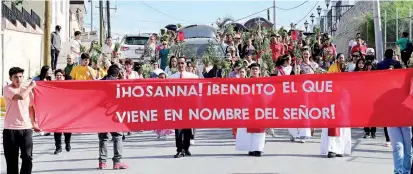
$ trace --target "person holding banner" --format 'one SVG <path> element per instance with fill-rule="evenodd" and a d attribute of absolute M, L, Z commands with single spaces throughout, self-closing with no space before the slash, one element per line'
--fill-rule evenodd
<path fill-rule="evenodd" d="M 248 155 L 251 156 L 261 157 L 264 150 L 265 140 L 265 136 L 266 136 L 265 132 L 266 128 L 238 128 L 236 136 L 236 150 L 241 151 L 248 151 Z M 254 63 L 249 66 L 250 70 L 251 78 L 256 78 L 260 77 L 260 66 L 258 63 Z"/>
<path fill-rule="evenodd" d="M 3 90 L 4 92 L 4 97 L 6 105 L 6 114 L 4 119 L 3 142 L 4 154 L 6 161 L 7 174 L 19 174 L 19 149 L 20 151 L 20 157 L 22 160 L 20 171 L 23 174 L 28 174 L 32 173 L 33 161 L 32 163 L 33 141 L 32 135 L 33 133 L 32 128 L 37 132 L 39 131 L 38 125 L 35 117 L 34 98 L 32 91 L 36 86 L 35 81 L 31 81 L 28 86 L 23 86 L 24 70 L 18 67 L 14 67 L 9 70 L 9 77 L 12 84 L 4 86 Z"/>
<path fill-rule="evenodd" d="M 54 154 L 57 154 L 55 155 L 62 153 L 62 142 L 61 137 L 62 139 L 62 134 L 64 135 L 65 149 L 68 152 L 72 151 L 71 150 L 71 143 L 70 145 L 72 133 L 64 132 L 65 133 L 59 132 L 55 132 L 54 135 L 55 144 L 56 150 L 55 148 Z M 61 69 L 57 69 L 54 74 L 55 75 L 55 79 L 56 81 L 60 81 L 65 80 L 65 78 L 64 71 Z"/>
<path fill-rule="evenodd" d="M 236 78 L 246 78 L 247 72 L 245 67 L 241 66 L 240 68 L 239 66 L 238 73 L 236 76 Z M 244 128 L 233 128 L 232 130 L 232 134 L 234 137 L 235 139 L 237 134 L 237 133 L 239 129 L 246 129 Z"/>
<path fill-rule="evenodd" d="M 160 139 L 162 138 L 163 140 L 167 140 L 167 136 L 173 133 L 174 132 L 170 129 L 157 129 L 159 130 L 155 130 L 156 135 L 157 133 L 157 138 Z M 162 79 L 166 79 L 167 77 L 166 73 L 164 72 L 160 72 L 157 78 Z"/>
<path fill-rule="evenodd" d="M 406 174 L 410 173 L 412 165 L 411 163 L 412 153 L 412 127 L 388 127 L 388 132 L 391 144 L 393 150 L 394 170 L 394 174 Z M 384 60 L 378 63 L 376 67 L 380 70 L 399 69 L 402 69 L 401 63 L 393 59 L 394 51 L 391 49 L 387 49 L 385 52 L 385 56 Z"/>
<path fill-rule="evenodd" d="M 276 64 L 277 76 L 291 75 L 295 74 L 294 70 L 296 69 L 291 66 L 291 57 L 288 55 L 284 55 L 277 60 Z M 308 138 L 312 137 L 310 128 L 289 128 L 288 130 L 291 136 L 290 140 L 294 142 L 296 139 L 300 139 L 300 143 L 305 143 Z M 307 64 L 311 69 L 310 63 L 311 65 L 310 58 L 310 51 L 306 49 L 303 53 L 303 57 L 304 59 L 303 64 Z"/>
<path fill-rule="evenodd" d="M 321 154 L 323 155 L 327 155 L 328 158 L 341 157 L 346 154 L 347 155 L 351 155 L 351 129 L 349 128 L 324 128 L 322 129 L 321 138 Z M 329 68 L 328 73 L 339 73 L 344 71 L 345 69 L 345 59 L 344 54 L 340 53 L 337 55 L 336 62 Z"/>
<path fill-rule="evenodd" d="M 175 157 L 173 158 L 178 158 L 186 156 L 191 156 L 191 151 L 190 153 L 189 148 L 191 144 L 191 138 L 193 134 L 193 130 L 189 128 L 185 129 L 175 129 L 175 141 L 177 150 L 177 154 L 173 156 Z M 176 79 L 181 78 L 179 79 L 185 78 L 194 79 L 199 78 L 198 76 L 192 73 L 186 71 L 186 61 L 185 57 L 180 57 L 177 59 L 178 65 L 178 72 L 177 72 L 173 74 L 168 78 Z"/>
<path fill-rule="evenodd" d="M 114 155 L 112 159 L 113 161 L 113 169 L 127 169 L 128 167 L 125 163 L 121 163 L 123 147 L 122 139 L 123 133 L 119 132 L 110 132 L 110 133 L 112 137 L 114 150 Z M 98 133 L 99 143 L 99 169 L 104 169 L 108 166 L 106 164 L 107 152 L 107 143 L 109 138 L 108 136 L 109 132 L 101 132 L 103 133 Z M 120 74 L 120 69 L 117 65 L 113 65 L 109 67 L 107 75 L 103 78 L 100 80 L 117 80 Z"/>

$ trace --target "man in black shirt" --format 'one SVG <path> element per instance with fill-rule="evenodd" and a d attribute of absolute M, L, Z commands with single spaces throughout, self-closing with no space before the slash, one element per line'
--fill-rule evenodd
<path fill-rule="evenodd" d="M 122 157 L 123 146 L 122 141 L 122 135 L 124 135 L 120 132 L 110 132 L 111 135 L 113 139 L 114 149 L 114 155 L 112 159 L 113 161 L 113 169 L 126 169 L 129 167 L 128 166 L 120 161 Z M 107 152 L 107 143 L 109 138 L 108 136 L 109 132 L 105 132 L 101 133 L 98 133 L 99 141 L 99 169 L 104 169 L 108 166 L 106 164 Z M 100 80 L 117 80 L 119 76 L 120 72 L 120 68 L 117 65 L 113 65 L 109 67 L 107 75 Z"/>

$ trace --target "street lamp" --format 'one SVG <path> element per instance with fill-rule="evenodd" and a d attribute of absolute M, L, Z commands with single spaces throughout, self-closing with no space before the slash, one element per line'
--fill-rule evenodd
<path fill-rule="evenodd" d="M 319 17 L 321 16 L 321 12 L 322 8 L 321 9 L 320 4 L 317 9 L 317 10 Z"/>
<path fill-rule="evenodd" d="M 304 24 L 305 26 L 306 31 L 307 33 L 308 26 L 309 24 L 306 20 Z"/>
<path fill-rule="evenodd" d="M 312 13 L 310 17 L 311 18 L 312 26 L 314 23 L 314 19 L 315 17 L 313 13 Z"/>
<path fill-rule="evenodd" d="M 328 10 L 330 3 L 330 1 L 332 0 L 325 0 L 325 2 Z"/>

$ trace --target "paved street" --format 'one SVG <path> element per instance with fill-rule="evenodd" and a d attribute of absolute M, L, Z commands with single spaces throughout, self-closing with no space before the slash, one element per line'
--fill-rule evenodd
<path fill-rule="evenodd" d="M 390 148 L 384 146 L 384 136 L 381 130 L 377 139 L 359 139 L 363 134 L 361 129 L 353 129 L 353 151 L 353 155 L 349 157 L 329 159 L 319 155 L 319 131 L 316 137 L 305 144 L 293 143 L 288 140 L 287 131 L 282 129 L 276 130 L 277 138 L 268 138 L 264 156 L 260 158 L 247 156 L 234 150 L 234 142 L 232 138 L 230 129 L 206 129 L 197 131 L 195 146 L 190 147 L 194 156 L 177 159 L 172 158 L 175 152 L 173 137 L 166 140 L 157 140 L 155 134 L 149 131 L 140 133 L 135 133 L 128 137 L 124 145 L 124 162 L 130 165 L 130 169 L 117 172 L 119 173 L 162 174 L 296 174 L 300 173 L 313 174 L 337 174 L 392 173 L 392 158 Z M 55 174 L 75 174 L 115 173 L 110 169 L 102 171 L 97 169 L 98 147 L 97 134 L 81 134 L 72 136 L 72 149 L 70 153 L 64 152 L 59 155 L 53 155 L 54 143 L 53 136 L 35 136 L 34 141 L 34 173 Z M 1 174 L 5 173 L 5 163 L 2 151 Z M 113 154 L 111 145 L 108 154 Z M 113 165 L 109 163 L 109 168 Z"/>

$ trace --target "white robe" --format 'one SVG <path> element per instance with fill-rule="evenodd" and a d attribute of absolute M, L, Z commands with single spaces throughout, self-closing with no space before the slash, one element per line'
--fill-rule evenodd
<path fill-rule="evenodd" d="M 328 135 L 328 131 L 327 127 L 322 129 L 321 138 L 321 154 L 323 155 L 327 155 L 329 151 L 330 152 L 333 152 L 337 154 L 347 155 L 351 155 L 351 145 L 352 147 L 351 140 L 351 128 L 340 128 L 340 135 L 342 136 L 336 137 L 329 137 Z"/>
<path fill-rule="evenodd" d="M 264 151 L 265 141 L 265 133 L 249 133 L 247 132 L 247 128 L 237 128 L 236 141 L 236 150 L 241 151 L 248 151 L 246 152 L 255 151 L 259 151 L 263 152 Z"/>
<path fill-rule="evenodd" d="M 300 137 L 310 138 L 311 136 L 311 129 L 309 128 L 289 128 L 288 130 L 291 136 L 295 138 L 302 138 Z"/>

